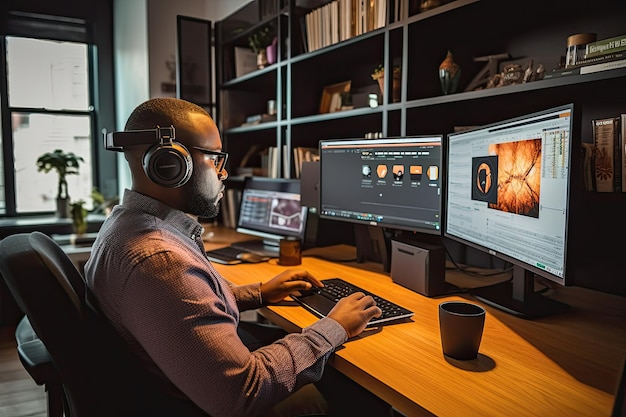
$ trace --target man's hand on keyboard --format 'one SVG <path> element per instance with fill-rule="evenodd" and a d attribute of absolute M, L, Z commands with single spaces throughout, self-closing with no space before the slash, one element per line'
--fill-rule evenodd
<path fill-rule="evenodd" d="M 279 302 L 291 294 L 301 291 L 305 291 L 315 287 L 321 287 L 324 285 L 322 282 L 307 271 L 299 269 L 288 269 L 266 282 L 261 284 L 261 295 L 264 304 L 270 304 Z"/>
<path fill-rule="evenodd" d="M 361 292 L 356 292 L 340 299 L 332 310 L 329 312 L 328 317 L 332 318 L 341 324 L 347 332 L 349 338 L 359 335 L 365 328 L 368 323 L 372 318 L 381 316 L 382 312 L 380 308 L 376 306 L 374 299 L 368 295 L 367 296 Z"/>

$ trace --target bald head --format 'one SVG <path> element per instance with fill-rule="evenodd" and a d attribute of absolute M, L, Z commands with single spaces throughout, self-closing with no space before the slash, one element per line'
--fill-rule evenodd
<path fill-rule="evenodd" d="M 137 146 L 124 145 L 124 152 L 130 168 L 134 190 L 153 197 L 177 209 L 207 217 L 213 217 L 217 212 L 217 203 L 221 197 L 223 186 L 221 179 L 227 175 L 226 171 L 217 172 L 211 155 L 199 150 L 212 151 L 220 151 L 222 147 L 218 129 L 210 115 L 201 107 L 185 100 L 174 98 L 155 98 L 142 103 L 133 110 L 124 126 L 126 131 L 154 129 L 158 126 L 162 128 L 173 126 L 175 130 L 175 143 L 183 145 L 182 152 L 188 154 L 191 160 L 188 179 L 179 186 L 169 187 L 150 177 L 155 172 L 148 169 L 156 159 L 152 157 L 154 151 L 160 152 L 159 143 L 155 137 L 155 144 L 146 144 L 145 140 L 138 139 Z"/>
<path fill-rule="evenodd" d="M 129 117 L 125 126 L 125 130 L 139 130 L 155 128 L 157 125 L 163 127 L 175 126 L 188 123 L 190 118 L 195 115 L 198 116 L 210 117 L 206 110 L 197 105 L 187 101 L 175 98 L 164 97 L 151 99 L 144 102 L 135 108 Z"/>

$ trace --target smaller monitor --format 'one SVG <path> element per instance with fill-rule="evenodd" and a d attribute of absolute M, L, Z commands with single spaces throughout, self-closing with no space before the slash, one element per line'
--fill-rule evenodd
<path fill-rule="evenodd" d="M 307 208 L 301 205 L 300 182 L 296 179 L 290 179 L 258 177 L 245 177 L 241 198 L 238 221 L 236 231 L 264 239 L 248 242 L 252 245 L 263 245 L 267 250 L 278 251 L 279 243 L 282 238 L 293 237 L 303 240 L 305 235 Z M 248 249 L 257 250 L 261 248 L 251 247 Z"/>

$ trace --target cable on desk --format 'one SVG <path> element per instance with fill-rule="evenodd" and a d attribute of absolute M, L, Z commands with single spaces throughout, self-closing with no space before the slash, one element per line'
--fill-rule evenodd
<path fill-rule="evenodd" d="M 500 274 L 513 271 L 513 267 L 512 265 L 504 269 L 492 272 L 484 272 L 472 271 L 460 265 L 456 262 L 451 254 L 445 244 L 442 244 L 446 252 L 447 257 L 454 266 L 454 268 L 450 268 L 446 267 L 446 269 L 452 270 L 455 269 L 460 271 L 468 275 L 480 277 L 486 277 L 500 275 Z M 509 279 L 510 281 L 512 278 L 512 274 Z"/>

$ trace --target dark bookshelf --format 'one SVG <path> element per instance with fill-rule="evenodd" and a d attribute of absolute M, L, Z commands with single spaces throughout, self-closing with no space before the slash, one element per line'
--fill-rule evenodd
<path fill-rule="evenodd" d="M 229 170 L 234 173 L 252 146 L 262 150 L 272 145 L 287 153 L 278 159 L 280 176 L 297 178 L 293 150 L 299 147 L 316 147 L 320 139 L 364 137 L 374 131 L 386 136 L 404 136 L 453 132 L 455 126 L 477 126 L 568 103 L 574 103 L 577 118 L 573 141 L 572 222 L 577 225 L 572 231 L 571 254 L 581 259 L 581 265 L 573 271 L 593 289 L 607 283 L 596 276 L 620 269 L 618 253 L 613 264 L 600 266 L 595 277 L 588 272 L 598 266 L 590 255 L 588 242 L 609 241 L 610 233 L 616 230 L 615 220 L 624 219 L 617 208 L 626 205 L 626 193 L 595 193 L 584 190 L 581 168 L 583 161 L 582 143 L 592 143 L 591 120 L 626 113 L 626 104 L 621 93 L 626 87 L 626 68 L 546 77 L 564 63 L 568 36 L 574 33 L 595 32 L 599 40 L 622 35 L 626 16 L 626 2 L 600 0 L 591 8 L 563 0 L 507 9 L 494 0 L 453 0 L 426 11 L 419 11 L 411 0 L 387 0 L 387 25 L 310 52 L 306 46 L 302 24 L 309 12 L 330 2 L 321 0 L 282 0 L 269 9 L 255 0 L 216 24 L 218 119 L 225 150 L 229 152 Z M 319 115 L 320 100 L 325 87 L 350 80 L 352 93 L 359 95 L 381 92 L 370 74 L 381 64 L 387 68 L 399 65 L 402 75 L 400 100 L 395 103 L 387 93 L 375 108 L 361 107 Z M 248 35 L 270 23 L 277 32 L 279 52 L 276 63 L 236 78 L 232 69 L 232 48 L 246 46 Z M 464 91 L 486 64 L 474 58 L 504 54 L 511 57 L 498 62 L 498 72 L 507 64 L 517 63 L 524 68 L 532 60 L 534 67 L 544 66 L 544 79 L 524 83 Z M 462 70 L 457 93 L 442 95 L 437 69 L 450 50 Z M 242 126 L 248 116 L 265 113 L 268 100 L 276 100 L 277 121 Z M 388 70 L 385 77 L 386 92 L 391 92 L 391 81 Z M 246 167 L 253 167 L 261 158 L 249 157 Z M 228 180 L 233 186 L 243 178 L 233 174 Z M 588 218 L 594 218 L 608 225 L 600 226 Z M 274 10 L 264 14 L 259 10 Z"/>

